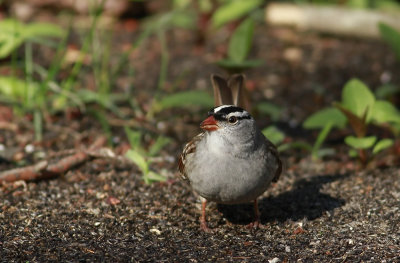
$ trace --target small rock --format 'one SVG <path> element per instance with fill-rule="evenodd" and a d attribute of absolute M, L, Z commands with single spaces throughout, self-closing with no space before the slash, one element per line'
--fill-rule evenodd
<path fill-rule="evenodd" d="M 116 205 L 120 203 L 121 202 L 118 198 L 110 196 L 109 198 L 108 196 L 107 203 L 111 205 Z"/>
<path fill-rule="evenodd" d="M 150 229 L 150 232 L 156 234 L 156 235 L 160 235 L 161 233 L 161 231 L 155 228 L 151 228 L 153 229 Z"/>
<path fill-rule="evenodd" d="M 291 251 L 291 250 L 290 246 L 285 246 L 285 252 L 290 253 Z"/>
<path fill-rule="evenodd" d="M 286 49 L 283 54 L 284 59 L 285 59 L 290 62 L 300 62 L 302 58 L 303 54 L 301 49 L 295 47 L 291 47 Z"/>
<path fill-rule="evenodd" d="M 25 147 L 25 151 L 26 153 L 30 153 L 34 152 L 35 148 L 34 145 L 30 144 L 27 144 Z"/>
<path fill-rule="evenodd" d="M 281 261 L 279 258 L 276 257 L 271 260 L 268 260 L 269 263 L 277 263 Z"/>

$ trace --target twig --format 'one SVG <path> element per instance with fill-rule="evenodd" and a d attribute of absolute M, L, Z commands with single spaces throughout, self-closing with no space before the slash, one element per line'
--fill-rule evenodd
<path fill-rule="evenodd" d="M 106 142 L 106 137 L 99 137 L 89 148 L 88 150 L 73 151 L 73 154 L 63 158 L 54 163 L 50 164 L 49 165 L 49 161 L 42 161 L 34 165 L 8 170 L 0 173 L 0 182 L 12 182 L 20 180 L 28 181 L 58 176 L 66 172 L 76 166 L 92 158 L 116 158 L 114 153 L 109 149 L 105 148 L 101 148 Z M 71 151 L 67 151 L 68 153 L 72 153 Z"/>
<path fill-rule="evenodd" d="M 34 165 L 21 168 L 18 168 L 5 171 L 0 173 L 0 182 L 12 182 L 20 180 L 29 181 L 27 180 L 32 180 L 36 179 L 38 174 L 41 174 L 43 170 L 45 170 L 48 165 L 48 161 L 42 161 Z"/>
<path fill-rule="evenodd" d="M 66 157 L 58 161 L 57 163 L 49 165 L 47 169 L 45 169 L 42 173 L 45 175 L 50 176 L 64 173 L 70 169 L 84 162 L 89 159 L 89 155 L 87 153 L 83 152 L 77 152 L 76 154 Z"/>

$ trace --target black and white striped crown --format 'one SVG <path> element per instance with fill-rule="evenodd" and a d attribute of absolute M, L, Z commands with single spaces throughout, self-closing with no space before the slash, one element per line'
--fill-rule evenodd
<path fill-rule="evenodd" d="M 213 115 L 215 119 L 220 120 L 225 120 L 229 117 L 233 116 L 237 118 L 238 120 L 243 119 L 250 119 L 252 118 L 250 114 L 245 110 L 244 109 L 237 106 L 231 105 L 223 105 L 214 108 L 208 112 L 209 116 Z"/>

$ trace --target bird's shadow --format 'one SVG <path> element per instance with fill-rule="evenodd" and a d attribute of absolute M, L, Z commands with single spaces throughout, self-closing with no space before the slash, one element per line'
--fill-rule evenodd
<path fill-rule="evenodd" d="M 330 211 L 345 204 L 343 199 L 333 197 L 320 191 L 324 184 L 338 180 L 347 175 L 319 175 L 306 179 L 301 179 L 296 182 L 292 190 L 278 195 L 264 198 L 259 201 L 259 207 L 261 215 L 261 223 L 266 223 L 275 221 L 282 222 L 289 220 L 297 221 L 306 218 L 312 220 L 322 216 L 326 211 Z M 218 209 L 229 222 L 236 224 L 249 224 L 252 220 L 253 212 L 253 208 L 252 204 L 231 205 L 225 205 L 217 204 Z"/>

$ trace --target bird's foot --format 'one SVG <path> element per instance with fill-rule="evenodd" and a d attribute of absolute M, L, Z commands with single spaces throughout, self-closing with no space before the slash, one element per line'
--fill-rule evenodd
<path fill-rule="evenodd" d="M 247 225 L 247 228 L 250 229 L 255 229 L 262 228 L 263 226 L 260 222 L 260 220 L 256 220 Z"/>
<path fill-rule="evenodd" d="M 212 233 L 215 231 L 213 230 L 208 227 L 206 222 L 200 222 L 200 229 L 205 232 L 208 233 Z"/>

